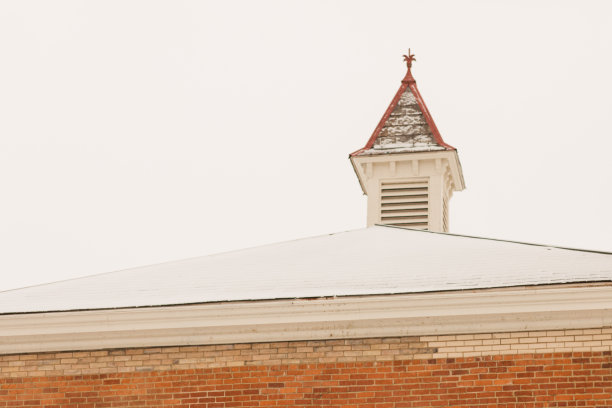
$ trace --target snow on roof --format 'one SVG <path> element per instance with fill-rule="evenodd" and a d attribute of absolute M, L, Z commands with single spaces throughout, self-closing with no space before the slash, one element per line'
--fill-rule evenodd
<path fill-rule="evenodd" d="M 409 293 L 568 283 L 612 281 L 612 254 L 601 253 L 413 230 L 382 226 L 375 227 L 285 242 L 236 251 L 119 271 L 13 290 L 0 292 L 0 314 L 14 313 L 172 305 L 210 302 Z"/>

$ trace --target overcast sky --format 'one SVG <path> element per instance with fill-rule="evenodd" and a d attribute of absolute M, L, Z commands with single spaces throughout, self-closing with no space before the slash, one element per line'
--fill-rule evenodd
<path fill-rule="evenodd" d="M 410 48 L 417 57 L 412 73 L 445 141 L 458 148 L 467 187 L 450 201 L 452 233 L 612 251 L 612 3 L 608 1 L 277 1 L 18 1 L 0 2 L 0 290 L 298 238 L 365 227 L 366 203 L 347 155 L 365 144 L 400 84 L 406 69 L 401 56 Z"/>

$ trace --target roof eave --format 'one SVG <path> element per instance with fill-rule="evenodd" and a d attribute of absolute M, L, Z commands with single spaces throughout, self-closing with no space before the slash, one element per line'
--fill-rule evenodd
<path fill-rule="evenodd" d="M 379 295 L 336 298 L 214 303 L 177 306 L 28 314 L 0 316 L 0 354 L 144 347 L 285 341 L 428 335 L 571 329 L 612 326 L 612 285 L 591 286 L 559 285 L 554 287 L 545 286 L 397 295 Z"/>

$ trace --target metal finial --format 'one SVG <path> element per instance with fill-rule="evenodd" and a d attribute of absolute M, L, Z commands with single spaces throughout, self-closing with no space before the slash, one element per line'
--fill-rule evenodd
<path fill-rule="evenodd" d="M 416 59 L 414 55 L 415 54 L 411 54 L 410 48 L 408 54 L 409 55 L 403 55 L 404 59 L 404 60 L 407 64 L 408 70 L 410 70 L 412 65 L 412 62 L 417 60 Z"/>

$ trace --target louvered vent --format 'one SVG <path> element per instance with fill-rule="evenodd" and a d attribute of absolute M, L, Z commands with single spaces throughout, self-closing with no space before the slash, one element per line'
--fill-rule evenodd
<path fill-rule="evenodd" d="M 428 229 L 428 183 L 425 179 L 420 181 L 389 181 L 381 183 L 381 224 L 400 226 L 419 229 Z"/>

